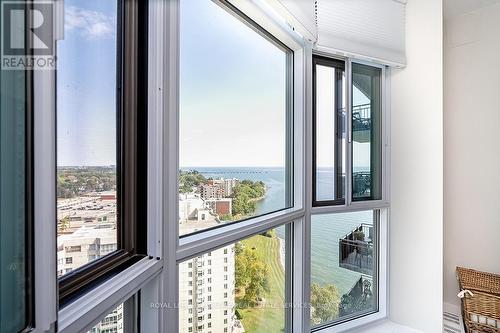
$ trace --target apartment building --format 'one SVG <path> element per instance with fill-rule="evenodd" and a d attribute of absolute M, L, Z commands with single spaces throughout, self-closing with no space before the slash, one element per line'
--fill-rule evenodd
<path fill-rule="evenodd" d="M 182 262 L 179 266 L 179 332 L 198 333 L 226 333 L 237 332 L 241 325 L 235 316 L 235 245 L 229 245 L 201 255 L 193 259 Z M 180 234 L 186 234 L 199 229 L 198 223 L 187 223 L 180 226 Z"/>

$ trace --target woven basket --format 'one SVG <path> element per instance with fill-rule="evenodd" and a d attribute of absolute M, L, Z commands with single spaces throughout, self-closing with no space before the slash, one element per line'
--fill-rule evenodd
<path fill-rule="evenodd" d="M 471 333 L 475 332 L 500 333 L 500 275 L 497 275 L 459 267 L 457 267 L 457 272 L 461 291 L 468 290 L 474 295 L 472 296 L 466 291 L 462 300 L 462 309 L 464 322 L 467 332 Z"/>

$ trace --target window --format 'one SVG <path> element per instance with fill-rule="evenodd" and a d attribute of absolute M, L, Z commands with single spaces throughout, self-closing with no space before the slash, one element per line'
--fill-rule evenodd
<path fill-rule="evenodd" d="M 146 186 L 146 146 L 147 106 L 146 96 L 147 92 L 145 60 L 147 49 L 142 43 L 146 41 L 147 27 L 145 17 L 146 5 L 116 0 L 67 0 L 64 7 L 65 16 L 64 38 L 57 43 L 58 68 L 57 75 L 57 230 L 58 256 L 64 257 L 64 251 L 72 254 L 72 270 L 68 275 L 68 270 L 59 278 L 60 298 L 62 303 L 83 287 L 139 260 L 145 252 L 146 227 L 139 225 L 145 220 Z"/>
<path fill-rule="evenodd" d="M 81 252 L 81 246 L 79 245 L 77 246 L 69 246 L 65 247 L 65 249 L 66 253 Z"/>
<path fill-rule="evenodd" d="M 382 200 L 382 156 L 381 69 L 376 67 L 352 63 L 352 79 L 350 121 L 347 122 L 346 102 L 348 92 L 346 88 L 345 65 L 343 61 L 317 56 L 313 57 L 313 121 L 314 125 L 313 132 L 313 205 L 317 206 L 340 205 L 345 205 L 346 175 L 351 177 L 351 201 L 372 200 Z M 346 170 L 346 161 L 348 154 L 347 143 L 351 149 L 351 170 Z"/>
<path fill-rule="evenodd" d="M 0 70 L 0 182 L 1 186 L 0 199 L 1 224 L 0 237 L 1 250 L 0 255 L 0 316 L 9 320 L 0 320 L 0 332 L 19 332 L 32 325 L 33 281 L 33 191 L 33 155 L 32 88 L 32 71 L 10 70 Z M 25 40 L 21 30 L 14 30 L 12 37 Z M 0 5 L 5 5 L 3 0 Z"/>
<path fill-rule="evenodd" d="M 311 221 L 311 328 L 318 329 L 379 312 L 379 265 L 380 213 L 385 205 L 374 201 L 382 199 L 382 161 L 384 155 L 382 149 L 382 68 L 313 55 L 313 149 L 312 206 L 322 206 L 319 212 L 313 213 Z M 357 201 L 366 201 L 364 205 L 374 210 L 351 212 L 350 206 Z M 351 87 L 347 90 L 346 72 L 351 74 Z"/>
<path fill-rule="evenodd" d="M 314 149 L 313 154 L 313 205 L 332 205 L 345 203 L 345 127 L 346 112 L 345 97 L 345 62 L 316 56 L 313 60 L 313 93 L 314 97 L 313 104 L 313 121 L 314 125 L 313 142 Z"/>
<path fill-rule="evenodd" d="M 64 246 L 67 252 L 80 252 L 82 247 L 90 250 L 94 239 L 117 243 L 117 211 L 120 198 L 117 187 L 117 179 L 119 175 L 117 151 L 118 115 L 117 98 L 118 18 L 118 0 L 94 1 L 69 0 L 65 4 L 65 18 L 81 18 L 94 11 L 103 16 L 107 31 L 95 36 L 82 27 L 68 23 L 65 27 L 65 39 L 58 43 L 57 102 L 57 143 L 57 163 L 58 246 Z M 87 265 L 87 260 L 80 260 L 78 266 Z M 107 217 L 109 221 L 103 222 L 102 217 Z"/>
<path fill-rule="evenodd" d="M 285 284 L 287 227 L 282 226 L 265 232 L 212 251 L 213 269 L 217 270 L 208 288 L 214 287 L 212 295 L 205 298 L 196 283 L 191 287 L 185 282 L 188 274 L 204 268 L 198 264 L 207 260 L 207 254 L 203 254 L 193 259 L 179 263 L 179 332 L 186 332 L 185 318 L 190 318 L 187 305 L 192 304 L 195 309 L 195 313 L 204 314 L 206 309 L 213 308 L 208 317 L 214 327 L 222 327 L 226 325 L 239 329 L 243 328 L 247 332 L 279 332 L 285 329 Z M 223 262 L 225 249 L 227 250 L 228 268 L 227 283 L 222 277 L 222 266 L 215 264 Z M 186 298 L 186 288 L 193 291 L 193 295 Z M 229 289 L 222 289 L 223 284 Z M 189 269 L 189 263 L 194 264 Z"/>
<path fill-rule="evenodd" d="M 313 215 L 311 225 L 311 326 L 314 327 L 361 316 L 378 311 L 378 291 L 377 268 L 379 211 L 364 211 L 321 215 Z"/>
<path fill-rule="evenodd" d="M 367 200 L 380 200 L 382 197 L 382 159 L 381 126 L 382 122 L 381 117 L 381 69 L 359 64 L 353 63 L 352 68 L 352 140 L 353 144 L 352 149 L 352 166 L 353 170 L 352 177 L 352 201 Z"/>
<path fill-rule="evenodd" d="M 180 5 L 180 119 L 179 234 L 184 235 L 284 209 L 291 206 L 291 126 L 290 89 L 291 71 L 289 67 L 292 51 L 253 23 L 246 20 L 232 6 L 209 1 L 191 1 L 181 0 Z"/>

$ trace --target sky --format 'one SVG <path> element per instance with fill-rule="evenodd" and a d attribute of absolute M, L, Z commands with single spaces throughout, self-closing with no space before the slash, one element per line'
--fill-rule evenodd
<path fill-rule="evenodd" d="M 285 87 L 286 53 L 277 47 L 216 4 L 211 1 L 199 1 L 187 0 L 181 2 L 181 12 L 180 123 L 180 163 L 181 167 L 204 166 L 245 166 L 249 167 L 266 166 L 285 166 Z"/>
<path fill-rule="evenodd" d="M 180 71 L 180 167 L 220 166 L 225 167 L 283 167 L 285 163 L 285 94 L 286 53 L 233 16 L 224 9 L 211 1 L 183 0 L 181 4 Z M 58 42 L 57 107 L 57 124 L 58 166 L 69 166 L 116 165 L 116 0 L 65 0 L 65 39 Z"/>
<path fill-rule="evenodd" d="M 57 47 L 58 64 L 57 79 L 57 157 L 59 166 L 73 166 L 116 165 L 116 12 L 117 0 L 65 0 L 65 32 L 64 40 L 58 42 Z"/>

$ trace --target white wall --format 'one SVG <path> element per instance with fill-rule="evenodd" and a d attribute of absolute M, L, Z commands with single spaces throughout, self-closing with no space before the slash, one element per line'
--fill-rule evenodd
<path fill-rule="evenodd" d="M 402 325 L 406 325 L 426 333 L 434 333 L 442 331 L 442 295 L 443 195 L 443 163 L 442 52 L 442 0 L 409 0 L 407 6 L 406 48 L 407 54 L 407 67 L 401 70 L 393 70 L 392 75 L 391 109 L 392 117 L 391 132 L 392 136 L 391 191 L 390 250 L 390 291 L 389 315 L 391 320 Z"/>
<path fill-rule="evenodd" d="M 500 61 L 500 3 L 466 14 L 449 18 L 445 23 L 445 111 L 444 116 L 445 146 L 445 176 L 444 180 L 445 202 L 445 243 L 444 264 L 445 302 L 459 305 L 459 301 L 456 297 L 458 287 L 455 276 L 455 266 L 464 266 L 492 272 L 500 273 Z"/>

